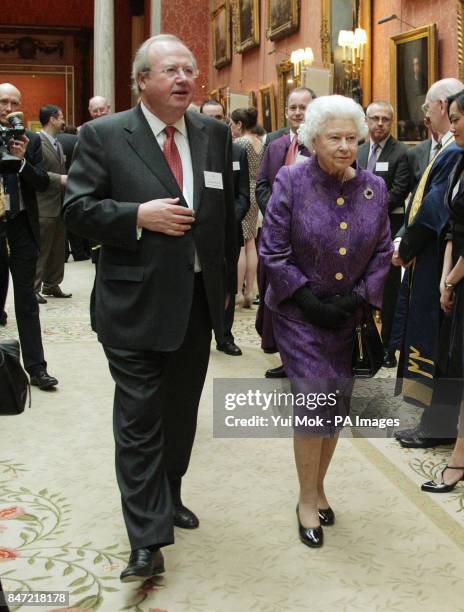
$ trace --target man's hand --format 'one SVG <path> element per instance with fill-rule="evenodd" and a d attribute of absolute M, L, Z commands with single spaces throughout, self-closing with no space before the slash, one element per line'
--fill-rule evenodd
<path fill-rule="evenodd" d="M 25 153 L 29 140 L 26 135 L 22 135 L 21 140 L 11 140 L 9 146 L 9 150 L 10 154 L 24 160 Z"/>
<path fill-rule="evenodd" d="M 455 294 L 454 289 L 451 288 L 449 289 L 443 286 L 444 287 L 440 287 L 441 295 L 440 301 L 441 309 L 447 314 L 451 313 L 454 307 L 455 299 Z"/>
<path fill-rule="evenodd" d="M 411 266 L 414 261 L 414 259 L 408 262 L 403 261 L 399 255 L 399 251 L 395 250 L 392 256 L 391 264 L 396 267 L 403 267 L 407 268 Z"/>
<path fill-rule="evenodd" d="M 183 236 L 191 227 L 194 221 L 194 214 L 192 210 L 186 207 L 178 205 L 179 198 L 166 198 L 162 199 L 152 200 L 144 203 L 139 206 L 137 216 L 137 226 L 152 231 L 166 234 L 170 236 Z"/>

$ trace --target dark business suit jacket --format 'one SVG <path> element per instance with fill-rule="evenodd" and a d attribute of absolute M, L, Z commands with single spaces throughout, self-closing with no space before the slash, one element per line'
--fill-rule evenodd
<path fill-rule="evenodd" d="M 233 169 L 234 193 L 234 204 L 235 216 L 238 228 L 237 243 L 238 249 L 244 244 L 242 222 L 248 211 L 250 206 L 250 199 L 249 176 L 248 161 L 246 149 L 235 143 L 232 143 L 232 161 L 239 165 Z"/>
<path fill-rule="evenodd" d="M 272 187 L 276 176 L 281 167 L 285 164 L 286 155 L 291 142 L 289 134 L 288 133 L 273 140 L 265 150 L 258 172 L 256 182 L 256 198 L 261 212 L 264 216 L 266 207 L 272 192 Z M 311 152 L 305 147 L 300 144 L 299 149 L 300 154 L 309 157 Z"/>
<path fill-rule="evenodd" d="M 290 131 L 290 129 L 288 126 L 271 132 L 266 135 L 266 140 L 265 138 L 264 146 L 268 146 L 270 143 L 276 139 L 282 137 L 280 136 L 288 135 Z"/>
<path fill-rule="evenodd" d="M 408 159 L 407 155 L 408 151 L 407 146 L 390 136 L 386 142 L 376 162 L 388 162 L 388 171 L 374 170 L 374 174 L 384 179 L 388 191 L 389 199 L 389 211 L 390 215 L 395 208 L 400 207 L 404 210 L 405 206 L 405 200 L 410 191 L 410 173 Z M 370 147 L 370 140 L 358 148 L 358 165 L 365 170 L 367 166 Z"/>
<path fill-rule="evenodd" d="M 432 143 L 430 138 L 426 140 L 408 150 L 408 161 L 410 169 L 410 177 L 411 181 L 410 186 L 410 192 L 414 191 L 429 162 Z"/>
<path fill-rule="evenodd" d="M 70 166 L 72 161 L 74 150 L 78 140 L 78 136 L 75 134 L 62 133 L 57 136 L 58 140 L 62 146 L 65 158 L 66 174 L 68 174 Z"/>
<path fill-rule="evenodd" d="M 40 247 L 40 233 L 38 209 L 36 192 L 43 192 L 49 187 L 49 178 L 43 164 L 43 157 L 40 136 L 36 133 L 26 130 L 26 135 L 29 139 L 26 151 L 25 158 L 26 162 L 22 171 L 19 175 L 21 191 L 27 215 L 27 219 L 37 247 Z"/>
<path fill-rule="evenodd" d="M 195 248 L 201 264 L 204 285 L 213 327 L 217 337 L 222 337 L 225 297 L 226 293 L 236 294 L 236 225 L 233 200 L 233 186 L 230 130 L 222 123 L 200 114 L 188 111 L 185 116 L 193 168 L 195 224 L 182 238 L 144 230 L 137 240 L 136 224 L 138 204 L 155 199 L 180 197 L 180 204 L 187 206 L 182 193 L 138 104 L 131 110 L 101 118 L 83 125 L 68 178 L 64 212 L 65 223 L 71 231 L 102 244 L 96 283 L 96 328 L 99 339 L 104 345 L 135 350 L 174 351 L 182 344 L 188 324 L 193 295 Z M 221 173 L 223 190 L 205 186 L 204 171 Z"/>

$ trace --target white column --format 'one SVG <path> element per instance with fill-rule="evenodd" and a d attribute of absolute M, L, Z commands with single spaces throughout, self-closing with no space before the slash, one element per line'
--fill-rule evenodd
<path fill-rule="evenodd" d="M 151 11 L 150 20 L 150 28 L 151 36 L 157 35 L 157 34 L 161 33 L 161 0 L 151 0 L 150 11 Z"/>
<path fill-rule="evenodd" d="M 94 9 L 94 95 L 100 95 L 106 97 L 111 106 L 113 113 L 115 109 L 115 100 L 114 95 L 115 85 L 114 80 L 115 76 L 114 57 L 114 9 L 113 0 L 95 0 Z"/>

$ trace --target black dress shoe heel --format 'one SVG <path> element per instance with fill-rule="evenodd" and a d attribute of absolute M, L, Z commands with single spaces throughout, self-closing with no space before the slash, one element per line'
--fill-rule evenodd
<path fill-rule="evenodd" d="M 300 521 L 299 512 L 299 507 L 297 504 L 296 511 L 298 523 L 298 528 L 300 541 L 307 546 L 313 548 L 317 548 L 322 547 L 324 538 L 323 535 L 323 531 L 321 526 L 313 527 L 304 527 Z"/>
<path fill-rule="evenodd" d="M 286 378 L 286 374 L 283 365 L 282 365 L 275 368 L 271 368 L 267 370 L 266 369 L 265 376 L 267 378 Z"/>
<path fill-rule="evenodd" d="M 318 509 L 319 517 L 322 526 L 330 526 L 334 524 L 335 522 L 335 515 L 333 511 L 329 506 L 327 509 Z"/>
<path fill-rule="evenodd" d="M 175 526 L 180 528 L 187 529 L 195 529 L 199 527 L 199 520 L 197 516 L 190 510 L 186 507 L 182 505 L 174 506 L 173 513 L 173 522 Z"/>
<path fill-rule="evenodd" d="M 142 581 L 146 580 L 162 573 L 165 571 L 163 555 L 159 549 L 145 548 L 140 548 L 131 552 L 128 565 L 122 572 L 120 576 L 121 582 L 125 583 L 129 582 Z"/>
<path fill-rule="evenodd" d="M 464 481 L 464 475 L 460 478 L 454 483 L 450 484 L 446 484 L 444 481 L 444 474 L 445 470 L 449 469 L 456 470 L 463 470 L 464 472 L 464 467 L 458 467 L 446 465 L 441 474 L 441 482 L 437 482 L 432 480 L 425 483 L 421 486 L 421 490 L 426 492 L 439 493 L 445 493 L 453 491 L 458 483 L 461 481 Z"/>

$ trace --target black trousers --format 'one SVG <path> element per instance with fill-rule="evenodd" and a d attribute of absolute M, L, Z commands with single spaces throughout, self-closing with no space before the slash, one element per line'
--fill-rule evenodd
<path fill-rule="evenodd" d="M 8 264 L 13 280 L 15 310 L 24 366 L 29 374 L 33 375 L 40 369 L 46 367 L 42 342 L 41 329 L 39 314 L 39 306 L 36 299 L 34 288 L 38 250 L 28 221 L 26 212 L 22 211 L 14 218 L 6 221 L 6 234 L 10 251 L 9 255 Z"/>
<path fill-rule="evenodd" d="M 180 503 L 181 480 L 188 467 L 196 430 L 198 407 L 208 366 L 211 340 L 211 322 L 201 274 L 195 278 L 195 289 L 188 328 L 183 342 L 178 350 L 171 352 L 143 351 L 104 347 L 111 373 L 116 385 L 114 400 L 113 425 L 116 449 L 116 474 L 121 494 L 123 514 L 132 550 L 148 546 L 164 546 L 173 543 L 173 503 Z"/>
<path fill-rule="evenodd" d="M 382 325 L 381 330 L 381 337 L 385 349 L 389 349 L 391 334 L 395 315 L 395 311 L 401 282 L 401 267 L 395 267 L 391 265 L 385 284 L 381 312 Z M 392 236 L 394 237 L 401 227 L 404 220 L 404 215 L 400 214 L 393 214 L 389 216 Z"/>
<path fill-rule="evenodd" d="M 232 331 L 234 321 L 235 311 L 235 295 L 231 293 L 228 306 L 225 310 L 224 321 L 224 335 L 223 339 L 219 339 L 217 344 L 222 344 L 226 342 L 234 342 L 234 337 Z M 239 246 L 236 253 L 235 266 L 237 266 L 239 261 L 240 253 L 240 246 Z"/>

